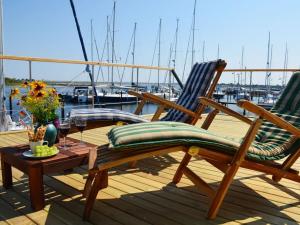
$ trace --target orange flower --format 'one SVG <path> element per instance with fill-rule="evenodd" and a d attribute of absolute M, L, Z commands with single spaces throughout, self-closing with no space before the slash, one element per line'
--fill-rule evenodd
<path fill-rule="evenodd" d="M 10 93 L 11 98 L 13 98 L 19 94 L 20 92 L 18 88 L 13 89 L 11 91 L 11 95 Z"/>
<path fill-rule="evenodd" d="M 25 83 L 24 81 L 22 85 L 20 85 L 24 88 L 26 88 L 30 85 L 29 84 L 26 80 Z"/>
<path fill-rule="evenodd" d="M 54 88 L 53 87 L 50 91 L 50 93 L 54 94 L 52 95 L 57 95 L 58 94 L 56 89 Z"/>
<path fill-rule="evenodd" d="M 36 97 L 39 98 L 44 97 L 45 93 L 44 91 L 39 91 L 38 93 L 37 91 Z"/>
<path fill-rule="evenodd" d="M 38 92 L 42 90 L 43 90 L 46 85 L 44 82 L 39 81 L 35 81 L 34 84 L 34 88 L 33 86 L 34 92 Z"/>

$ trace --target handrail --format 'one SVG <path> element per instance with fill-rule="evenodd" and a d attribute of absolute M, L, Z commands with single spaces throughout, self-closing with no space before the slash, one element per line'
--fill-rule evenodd
<path fill-rule="evenodd" d="M 0 54 L 0 59 L 7 60 L 29 61 L 36 62 L 42 62 L 55 63 L 74 64 L 92 65 L 103 66 L 126 67 L 129 68 L 152 69 L 155 70 L 165 70 L 170 71 L 174 68 L 150 66 L 142 65 L 123 64 L 117 63 L 98 62 L 94 61 L 71 60 L 65 59 L 42 58 L 34 57 L 15 56 L 9 55 L 5 55 L 1 56 Z"/>
<path fill-rule="evenodd" d="M 111 63 L 96 61 L 86 61 L 78 60 L 60 59 L 48 58 L 32 57 L 22 56 L 4 55 L 0 55 L 0 59 L 7 60 L 29 61 L 36 62 L 60 63 L 69 64 L 81 64 L 86 65 L 109 66 L 120 67 L 135 68 L 148 69 L 159 70 L 163 70 L 170 71 L 174 70 L 174 68 L 162 67 L 153 66 L 141 65 L 125 64 L 117 63 Z M 268 69 L 254 68 L 248 68 L 244 69 L 226 69 L 222 72 L 293 72 L 300 71 L 300 68 L 281 69 L 281 68 Z"/>
<path fill-rule="evenodd" d="M 300 71 L 300 68 L 288 69 L 282 69 L 278 68 L 272 69 L 263 69 L 257 68 L 251 69 L 251 68 L 249 69 L 225 69 L 224 72 L 295 72 Z"/>

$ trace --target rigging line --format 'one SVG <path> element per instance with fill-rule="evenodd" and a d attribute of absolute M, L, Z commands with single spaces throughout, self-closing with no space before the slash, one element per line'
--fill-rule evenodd
<path fill-rule="evenodd" d="M 63 88 L 61 92 L 65 91 L 67 87 L 69 87 L 74 84 L 74 80 L 78 78 L 80 76 L 86 72 L 87 72 L 85 69 L 84 70 L 75 76 L 70 80 L 69 84 L 66 85 L 64 89 Z"/>
<path fill-rule="evenodd" d="M 168 64 L 168 68 L 170 68 L 171 61 L 173 48 L 173 44 L 171 42 L 170 47 L 169 52 L 170 50 L 169 55 Z M 168 71 L 165 72 L 164 81 L 164 85 L 166 85 L 167 76 L 171 73 Z"/>
<path fill-rule="evenodd" d="M 117 61 L 117 57 L 116 59 L 117 54 L 116 53 L 115 48 L 113 48 L 113 57 L 115 61 L 116 63 Z M 117 72 L 119 80 L 121 80 L 120 74 L 119 67 L 115 68 L 117 69 Z M 113 41 L 112 36 L 112 34 L 110 33 L 112 33 L 110 29 L 109 32 L 110 40 Z"/>
<path fill-rule="evenodd" d="M 185 57 L 184 65 L 183 70 L 182 77 L 181 81 L 182 80 L 183 83 L 184 81 L 184 79 L 186 66 L 188 55 L 190 44 L 191 37 L 192 31 L 192 24 L 191 27 L 189 35 L 188 43 L 186 52 Z"/>
<path fill-rule="evenodd" d="M 101 61 L 102 61 L 102 59 L 100 60 L 99 53 L 98 45 L 96 40 L 94 30 L 92 32 L 93 38 L 95 45 L 97 55 L 98 61 Z M 100 66 L 99 65 L 98 69 L 96 82 L 98 82 L 99 73 L 101 70 L 101 73 L 103 81 L 104 81 L 104 77 L 102 67 Z"/>
<path fill-rule="evenodd" d="M 104 53 L 106 49 L 107 42 L 107 38 L 106 36 L 104 43 L 104 45 L 102 49 L 101 60 L 99 61 L 102 61 L 104 56 Z M 105 82 L 103 71 L 102 67 L 101 67 L 102 66 L 98 67 L 97 80 L 98 82 L 100 68 L 101 68 L 101 70 L 103 78 L 103 82 Z"/>
<path fill-rule="evenodd" d="M 155 42 L 154 51 L 152 57 L 151 66 L 153 66 L 155 55 L 158 41 L 158 37 L 159 35 L 157 31 L 156 41 Z M 150 83 L 150 81 L 152 70 L 149 71 L 148 83 Z"/>
<path fill-rule="evenodd" d="M 127 64 L 128 59 L 132 44 L 134 36 L 134 31 L 133 31 L 130 42 L 128 50 L 125 61 L 125 64 Z M 122 84 L 125 71 L 125 69 L 127 68 L 123 67 L 122 76 L 121 74 L 120 86 Z"/>
<path fill-rule="evenodd" d="M 173 37 L 173 39 L 170 45 L 170 53 L 168 63 L 168 67 L 170 67 L 172 59 L 171 61 L 171 59 L 173 55 L 173 46 L 175 45 L 176 48 L 176 38 L 177 34 L 176 36 L 178 30 L 177 29 L 178 28 L 176 25 L 176 29 Z M 169 71 L 166 71 L 165 74 L 164 83 L 166 83 L 167 76 L 169 73 Z M 176 53 L 175 51 L 174 53 L 174 57 L 176 57 Z M 176 51 L 176 49 L 174 50 Z"/>

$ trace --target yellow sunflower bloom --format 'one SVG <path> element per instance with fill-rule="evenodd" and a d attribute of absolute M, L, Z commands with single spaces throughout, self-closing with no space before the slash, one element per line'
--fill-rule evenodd
<path fill-rule="evenodd" d="M 35 96 L 38 98 L 40 98 L 44 97 L 46 93 L 44 92 L 46 91 L 40 91 L 38 92 L 37 92 Z"/>
<path fill-rule="evenodd" d="M 21 87 L 26 88 L 29 86 L 29 82 L 27 81 L 26 81 L 22 83 Z"/>
<path fill-rule="evenodd" d="M 10 97 L 13 98 L 17 96 L 19 93 L 20 95 L 20 92 L 18 88 L 15 88 L 11 90 L 11 92 Z"/>
<path fill-rule="evenodd" d="M 33 85 L 33 91 L 36 93 L 40 92 L 42 90 L 46 87 L 46 84 L 43 82 L 39 81 L 35 81 Z"/>

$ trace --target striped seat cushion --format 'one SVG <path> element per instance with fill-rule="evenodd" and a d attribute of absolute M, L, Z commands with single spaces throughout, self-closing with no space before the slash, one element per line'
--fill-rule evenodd
<path fill-rule="evenodd" d="M 215 71 L 218 61 L 210 61 L 212 62 L 197 63 L 194 65 L 191 71 L 183 89 L 182 93 L 179 97 L 176 103 L 194 112 L 197 108 L 199 104 L 198 98 L 201 96 L 205 96 L 208 89 L 209 88 L 215 73 Z M 174 109 L 170 109 L 165 117 L 160 120 L 164 121 L 168 121 L 187 122 L 189 118 L 188 115 L 180 111 Z"/>
<path fill-rule="evenodd" d="M 198 105 L 198 97 L 205 95 L 214 76 L 215 71 L 218 61 L 211 61 L 213 62 L 200 63 L 196 63 L 193 67 L 183 90 L 177 102 L 177 104 L 181 105 L 186 108 L 192 111 L 195 111 Z M 83 117 L 88 120 L 113 121 L 119 121 L 131 123 L 148 122 L 148 120 L 137 115 L 119 110 L 114 109 L 100 108 L 95 109 L 72 109 L 69 117 L 72 121 L 76 117 Z M 162 121 L 170 121 L 187 122 L 190 117 L 183 112 L 171 109 L 163 119 L 162 117 Z"/>
<path fill-rule="evenodd" d="M 72 109 L 70 113 L 70 117 L 71 121 L 78 117 L 85 118 L 89 121 L 117 121 L 115 122 L 121 121 L 131 123 L 149 122 L 148 121 L 148 120 L 140 116 L 127 112 L 115 109 L 101 108 L 91 108 L 89 109 Z"/>
<path fill-rule="evenodd" d="M 279 155 L 281 158 L 288 155 L 288 154 L 292 153 L 300 148 L 300 140 L 295 138 L 295 137 L 285 130 L 278 127 L 268 121 L 264 121 L 257 133 L 254 143 L 255 147 L 261 151 L 264 151 L 264 155 Z M 286 87 L 274 106 L 270 111 L 274 114 L 282 118 L 296 127 L 300 129 L 300 73 L 293 74 Z"/>
<path fill-rule="evenodd" d="M 138 149 L 151 148 L 160 146 L 161 147 L 182 145 L 191 146 L 197 146 L 217 151 L 226 152 L 233 155 L 239 147 L 242 140 L 220 136 L 208 131 L 188 124 L 176 122 L 152 122 L 147 124 L 143 123 L 124 126 L 112 128 L 108 135 L 110 142 L 115 150 Z M 261 146 L 257 146 L 257 142 L 254 142 L 249 149 L 247 155 L 250 158 L 258 160 L 272 160 L 282 158 L 285 156 L 281 151 L 272 152 L 268 151 Z"/>

